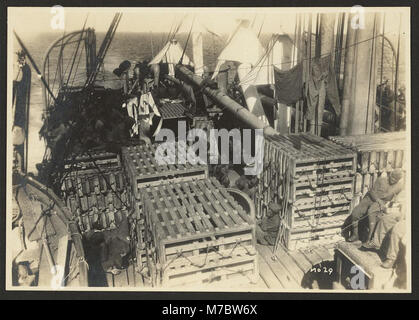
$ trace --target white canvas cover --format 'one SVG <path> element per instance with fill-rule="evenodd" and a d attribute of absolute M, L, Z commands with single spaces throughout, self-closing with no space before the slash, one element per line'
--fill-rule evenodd
<path fill-rule="evenodd" d="M 284 56 L 284 50 L 283 43 L 278 41 L 277 37 L 275 37 L 270 40 L 268 47 L 267 54 L 265 54 L 245 77 L 240 80 L 247 84 L 259 85 L 274 84 L 274 66 L 281 70 Z"/>
<path fill-rule="evenodd" d="M 240 84 L 242 88 L 251 87 L 259 85 L 275 84 L 274 73 L 274 66 L 280 70 L 287 64 L 289 64 L 289 58 L 285 57 L 284 43 L 279 40 L 279 36 L 274 36 L 270 41 L 268 47 L 267 52 L 246 76 L 240 78 Z M 281 133 L 288 133 L 291 119 L 291 107 L 278 103 L 278 119 L 275 126 Z M 291 61 L 297 54 L 297 49 L 293 46 L 292 50 L 293 54 Z M 291 63 L 291 67 L 295 65 L 295 63 Z"/>
<path fill-rule="evenodd" d="M 148 65 L 158 64 L 161 62 L 169 64 L 169 74 L 174 77 L 174 66 L 178 64 L 183 54 L 182 65 L 193 65 L 192 61 L 191 61 L 187 55 L 183 53 L 183 49 L 177 41 L 177 40 L 173 39 L 166 44 L 162 49 L 152 60 Z"/>
<path fill-rule="evenodd" d="M 192 34 L 193 55 L 193 59 L 195 66 L 195 74 L 202 76 L 204 71 L 203 54 L 203 41 L 202 32 L 198 31 L 194 31 Z"/>
<path fill-rule="evenodd" d="M 245 98 L 247 107 L 250 112 L 259 117 L 265 116 L 265 114 L 259 95 L 255 86 L 250 84 L 243 83 L 241 86 L 242 91 Z M 249 73 L 250 64 L 240 64 L 237 70 L 237 72 L 240 81 Z"/>
<path fill-rule="evenodd" d="M 213 75 L 211 79 L 215 79 L 218 74 L 220 68 L 222 64 L 226 61 L 234 61 L 239 62 L 243 64 L 249 64 L 254 67 L 258 62 L 260 58 L 264 55 L 265 51 L 258 38 L 252 29 L 241 24 L 236 31 L 230 38 L 226 46 L 219 56 L 217 60 L 217 65 Z"/>

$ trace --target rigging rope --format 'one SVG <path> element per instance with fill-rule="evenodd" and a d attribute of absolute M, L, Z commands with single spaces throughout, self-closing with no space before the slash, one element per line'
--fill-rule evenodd
<path fill-rule="evenodd" d="M 339 49 L 335 49 L 329 52 L 319 55 L 319 57 L 305 58 L 301 59 L 300 61 L 297 59 L 290 59 L 290 60 L 279 63 L 277 63 L 257 65 L 257 63 L 255 67 L 241 67 L 244 69 L 251 69 L 256 67 L 271 66 L 277 67 L 281 66 L 285 64 L 290 64 L 307 61 L 311 61 L 324 57 L 328 56 L 338 51 L 342 51 L 346 50 L 350 48 L 369 41 L 372 41 L 377 38 L 382 36 L 384 35 L 378 35 L 367 39 L 360 41 Z M 241 82 L 240 85 L 243 84 L 251 84 L 251 82 Z M 388 35 L 389 34 L 393 34 L 393 32 L 390 32 L 386 34 Z"/>
<path fill-rule="evenodd" d="M 85 19 L 80 36 L 79 40 L 77 44 L 75 55 L 73 56 L 73 60 L 71 66 L 66 83 L 66 87 L 68 85 L 71 75 L 74 65 L 76 58 L 80 45 L 81 42 L 83 38 L 83 36 L 85 32 L 85 28 L 87 21 L 89 13 L 88 13 Z"/>
<path fill-rule="evenodd" d="M 191 33 L 194 25 L 195 19 L 195 15 L 194 17 L 189 32 L 184 48 L 180 59 L 178 63 L 178 64 L 182 64 L 184 55 L 187 47 L 188 42 L 190 38 Z"/>

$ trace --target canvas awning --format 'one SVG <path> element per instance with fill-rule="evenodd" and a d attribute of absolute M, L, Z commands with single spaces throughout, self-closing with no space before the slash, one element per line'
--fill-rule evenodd
<path fill-rule="evenodd" d="M 161 62 L 169 64 L 169 74 L 174 77 L 174 66 L 180 63 L 181 57 L 183 65 L 193 65 L 193 64 L 189 57 L 185 54 L 183 49 L 175 38 L 174 40 L 169 41 L 152 60 L 148 65 L 158 64 Z M 182 53 L 184 57 L 182 58 Z"/>

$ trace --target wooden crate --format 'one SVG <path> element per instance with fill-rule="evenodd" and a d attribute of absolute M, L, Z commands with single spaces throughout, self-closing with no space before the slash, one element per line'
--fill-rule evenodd
<path fill-rule="evenodd" d="M 116 228 L 127 214 L 130 199 L 126 187 L 125 179 L 121 170 L 117 169 L 102 171 L 93 171 L 89 170 L 73 171 L 69 173 L 63 181 L 62 190 L 65 201 L 72 213 L 76 218 L 82 232 L 93 230 L 111 229 Z"/>
<path fill-rule="evenodd" d="M 83 170 L 86 173 L 90 172 L 94 173 L 97 172 L 97 168 L 106 169 L 113 169 L 121 167 L 121 163 L 120 158 L 118 154 L 102 151 L 91 151 L 79 155 L 75 155 L 70 157 L 65 160 L 64 167 L 64 172 L 70 172 Z"/>
<path fill-rule="evenodd" d="M 343 288 L 353 290 L 380 290 L 384 289 L 389 285 L 391 286 L 394 281 L 392 277 L 394 270 L 392 269 L 385 269 L 381 267 L 382 261 L 377 252 L 359 250 L 360 244 L 344 242 L 339 242 L 335 250 L 335 255 L 337 282 Z M 356 276 L 357 281 L 352 281 L 350 280 Z"/>
<path fill-rule="evenodd" d="M 163 119 L 173 119 L 186 118 L 185 112 L 187 110 L 183 104 L 179 103 L 163 103 L 162 105 L 158 107 L 158 109 Z"/>
<path fill-rule="evenodd" d="M 144 219 L 152 237 L 150 251 L 155 250 L 155 260 L 149 259 L 149 269 L 156 272 L 155 285 L 172 286 L 183 285 L 191 283 L 204 284 L 239 274 L 250 277 L 257 277 L 257 257 L 255 247 L 254 221 L 221 185 L 214 179 L 203 179 L 185 182 L 165 184 L 143 188 L 142 192 L 144 207 Z"/>
<path fill-rule="evenodd" d="M 146 234 L 147 230 L 146 227 L 144 211 L 143 206 L 143 202 L 134 198 L 133 196 L 132 202 L 134 206 L 135 213 L 133 217 L 135 222 L 135 228 L 131 237 L 135 239 L 136 247 L 136 263 L 139 270 L 144 274 L 148 272 L 147 251 L 147 243 L 149 243 L 150 235 Z M 150 244 L 148 247 L 150 248 Z"/>
<path fill-rule="evenodd" d="M 365 195 L 375 182 L 377 178 L 383 174 L 387 174 L 396 169 L 405 169 L 406 165 L 407 137 L 406 132 L 393 132 L 389 133 L 382 133 L 361 135 L 345 136 L 339 136 L 329 137 L 329 139 L 341 145 L 351 149 L 357 153 L 357 171 L 355 181 L 355 194 L 357 201 Z"/>
<path fill-rule="evenodd" d="M 156 160 L 156 149 L 158 148 L 158 144 L 130 146 L 122 148 L 122 155 L 128 179 L 129 180 L 136 199 L 140 199 L 140 189 L 147 186 L 158 185 L 165 181 L 173 181 L 171 182 L 185 181 L 197 179 L 207 178 L 208 174 L 208 170 L 207 166 L 198 164 L 194 165 L 190 164 L 187 160 L 185 164 L 174 163 L 176 164 L 159 164 Z M 172 154 L 177 155 L 178 148 L 186 148 L 185 142 L 179 140 L 179 142 L 172 144 L 172 149 L 169 150 Z"/>
<path fill-rule="evenodd" d="M 279 236 L 280 241 L 288 250 L 295 250 L 299 248 L 318 245 L 324 242 L 336 241 L 342 238 L 339 230 L 352 206 L 356 157 L 356 153 L 323 138 L 307 133 L 278 135 L 265 139 L 264 152 L 264 164 L 263 171 L 259 178 L 259 183 L 255 198 L 258 217 L 263 217 L 266 213 L 271 202 L 281 204 Z"/>

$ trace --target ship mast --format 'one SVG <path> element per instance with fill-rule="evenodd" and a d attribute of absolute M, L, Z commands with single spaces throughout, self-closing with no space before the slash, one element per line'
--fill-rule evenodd
<path fill-rule="evenodd" d="M 112 41 L 122 16 L 122 13 L 116 13 L 113 19 L 100 48 L 95 61 L 95 67 L 88 77 L 85 83 L 84 88 L 89 87 L 93 85 L 101 68 L 103 64 L 104 59 Z"/>
<path fill-rule="evenodd" d="M 34 60 L 26 47 L 23 42 L 14 30 L 14 34 L 19 44 L 23 50 L 30 61 L 37 74 L 48 93 L 49 93 L 54 101 L 55 102 L 56 102 L 56 98 L 50 88 L 43 75 L 38 68 L 35 61 Z"/>
<path fill-rule="evenodd" d="M 378 22 L 375 15 L 370 13 L 366 13 L 364 28 L 353 29 L 351 25 L 351 15 L 348 21 L 348 30 L 345 61 L 344 86 L 341 126 L 340 130 L 341 134 L 354 135 L 364 134 L 373 132 L 375 97 L 376 90 L 375 85 L 375 80 L 377 59 L 375 58 L 376 46 L 377 26 Z"/>

